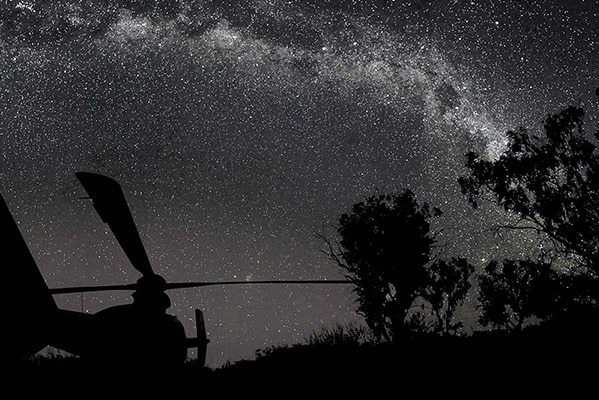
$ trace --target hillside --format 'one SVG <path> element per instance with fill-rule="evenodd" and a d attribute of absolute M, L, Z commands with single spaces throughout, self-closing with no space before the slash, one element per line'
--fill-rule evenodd
<path fill-rule="evenodd" d="M 94 393 L 149 393 L 166 391 L 170 393 L 217 392 L 222 394 L 277 393 L 281 390 L 307 394 L 312 391 L 350 394 L 356 391 L 375 391 L 392 388 L 397 391 L 417 389 L 428 394 L 440 394 L 468 390 L 498 392 L 515 390 L 548 391 L 566 388 L 571 391 L 588 387 L 595 381 L 586 379 L 597 373 L 597 348 L 587 335 L 562 335 L 562 340 L 531 330 L 521 335 L 511 335 L 494 333 L 478 334 L 467 337 L 429 337 L 413 338 L 397 345 L 381 344 L 355 344 L 333 345 L 324 344 L 300 345 L 277 348 L 261 354 L 254 360 L 244 360 L 216 369 L 202 367 L 191 361 L 180 367 L 167 370 L 124 365 L 92 366 L 77 358 L 60 358 L 29 361 L 11 370 L 10 383 L 27 389 L 28 393 L 53 387 L 68 388 L 74 393 L 86 392 L 93 388 Z"/>

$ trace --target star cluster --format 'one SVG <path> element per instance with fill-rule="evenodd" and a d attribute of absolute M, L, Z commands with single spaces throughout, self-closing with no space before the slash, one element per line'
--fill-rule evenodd
<path fill-rule="evenodd" d="M 442 240 L 455 252 L 466 256 L 476 263 L 531 245 L 519 237 L 489 238 L 484 229 L 503 216 L 496 210 L 473 211 L 461 196 L 457 184 L 467 150 L 478 150 L 493 159 L 501 154 L 506 131 L 520 126 L 539 127 L 545 115 L 569 104 L 584 105 L 594 120 L 598 59 L 597 1 L 347 1 L 343 2 L 250 0 L 231 3 L 195 0 L 139 1 L 15 0 L 0 4 L 0 187 L 50 287 L 131 282 L 138 277 L 89 203 L 78 199 L 84 195 L 75 178 L 75 171 L 93 171 L 111 176 L 122 184 L 154 268 L 168 280 L 338 279 L 341 273 L 322 253 L 323 245 L 314 234 L 331 234 L 330 225 L 354 203 L 378 191 L 395 191 L 409 186 L 422 200 L 444 209 Z M 255 349 L 275 344 L 298 342 L 323 326 L 358 321 L 350 287 L 306 286 L 213 288 L 172 292 L 173 312 L 183 319 L 191 335 L 193 307 L 204 309 L 210 339 L 209 366 L 252 354 Z M 92 311 L 129 299 L 117 293 L 58 298 L 61 306 Z"/>

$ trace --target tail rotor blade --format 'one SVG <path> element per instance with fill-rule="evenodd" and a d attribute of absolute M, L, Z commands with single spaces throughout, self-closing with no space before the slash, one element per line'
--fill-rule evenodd
<path fill-rule="evenodd" d="M 210 341 L 207 337 L 205 326 L 205 323 L 202 311 L 198 309 L 195 309 L 195 313 L 197 336 L 197 360 L 200 365 L 204 366 L 205 364 L 207 352 L 207 346 Z"/>
<path fill-rule="evenodd" d="M 108 177 L 94 173 L 84 172 L 78 172 L 76 175 L 93 202 L 94 207 L 102 219 L 109 227 L 132 264 L 143 275 L 153 275 L 152 268 L 123 192 L 118 182 Z"/>

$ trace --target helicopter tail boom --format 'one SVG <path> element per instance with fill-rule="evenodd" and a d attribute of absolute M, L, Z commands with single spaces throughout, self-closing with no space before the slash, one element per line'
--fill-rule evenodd
<path fill-rule="evenodd" d="M 7 359 L 17 359 L 34 353 L 45 347 L 50 327 L 50 319 L 58 308 L 17 224 L 12 215 L 4 198 L 0 194 L 0 231 L 3 249 L 3 264 L 0 268 L 0 301 L 4 309 L 4 324 L 9 325 L 2 329 L 2 341 L 5 345 L 5 351 L 9 352 Z"/>

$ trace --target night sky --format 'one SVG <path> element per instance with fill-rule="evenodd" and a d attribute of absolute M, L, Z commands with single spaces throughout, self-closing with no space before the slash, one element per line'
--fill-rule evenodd
<path fill-rule="evenodd" d="M 50 287 L 134 282 L 139 276 L 91 205 L 74 174 L 79 170 L 106 174 L 121 183 L 155 271 L 169 281 L 307 279 L 341 279 L 342 271 L 323 254 L 324 244 L 315 234 L 334 235 L 331 225 L 355 203 L 373 194 L 411 188 L 420 200 L 441 208 L 445 214 L 434 224 L 447 255 L 463 255 L 476 265 L 511 254 L 522 255 L 535 245 L 529 238 L 506 234 L 496 238 L 486 229 L 506 217 L 488 206 L 474 212 L 462 196 L 456 181 L 463 171 L 464 153 L 473 149 L 493 159 L 501 154 L 507 130 L 525 126 L 538 131 L 547 115 L 570 105 L 584 106 L 588 123 L 596 128 L 599 78 L 599 1 L 326 1 L 76 0 L 11 0 L 0 2 L 0 188 Z M 194 334 L 193 308 L 204 309 L 209 340 L 207 366 L 252 357 L 257 348 L 302 342 L 310 334 L 339 324 L 360 323 L 350 286 L 281 286 L 210 287 L 169 292 L 174 306 L 168 310 L 183 321 L 190 336 Z M 92 312 L 130 300 L 128 293 L 111 293 L 55 296 L 60 307 Z M 476 319 L 473 311 L 464 311 L 464 318 Z"/>

